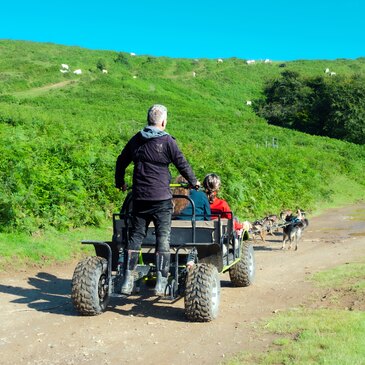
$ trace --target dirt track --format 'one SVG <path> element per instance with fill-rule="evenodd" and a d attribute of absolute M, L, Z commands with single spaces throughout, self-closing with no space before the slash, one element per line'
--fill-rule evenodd
<path fill-rule="evenodd" d="M 227 274 L 222 276 L 221 308 L 219 318 L 211 323 L 189 323 L 184 319 L 183 300 L 172 303 L 157 301 L 155 297 L 132 297 L 128 299 L 113 298 L 109 310 L 98 317 L 79 317 L 70 303 L 70 286 L 75 263 L 65 267 L 49 268 L 41 272 L 28 271 L 12 275 L 0 274 L 0 364 L 63 364 L 161 364 L 217 364 L 240 351 L 263 351 L 270 344 L 271 338 L 258 338 L 254 324 L 270 316 L 275 312 L 295 307 L 311 298 L 314 288 L 306 279 L 311 273 L 348 262 L 354 262 L 365 256 L 365 204 L 332 210 L 319 217 L 313 218 L 309 217 L 310 225 L 305 232 L 298 251 L 281 251 L 281 235 L 270 238 L 266 246 L 260 242 L 255 246 L 257 271 L 255 284 L 247 288 L 232 288 Z"/>

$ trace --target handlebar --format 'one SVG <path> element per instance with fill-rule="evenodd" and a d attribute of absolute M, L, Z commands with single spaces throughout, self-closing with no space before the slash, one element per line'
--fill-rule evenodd
<path fill-rule="evenodd" d="M 170 188 L 175 188 L 180 187 L 188 189 L 190 188 L 190 185 L 187 183 L 171 183 L 169 184 Z"/>
<path fill-rule="evenodd" d="M 189 189 L 200 190 L 201 188 L 200 183 L 194 186 L 192 186 L 188 183 L 171 183 L 169 184 L 170 188 L 177 188 L 181 187 L 182 188 Z"/>

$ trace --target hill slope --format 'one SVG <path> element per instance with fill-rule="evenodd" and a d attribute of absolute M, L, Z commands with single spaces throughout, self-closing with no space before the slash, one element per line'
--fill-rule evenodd
<path fill-rule="evenodd" d="M 265 81 L 279 76 L 282 69 L 278 63 L 247 65 L 243 59 L 228 59 L 223 61 L 159 58 L 107 51 L 93 51 L 79 48 L 27 42 L 1 40 L 0 45 L 0 133 L 2 142 L 0 148 L 0 222 L 3 230 L 11 227 L 31 231 L 51 225 L 61 228 L 98 223 L 120 205 L 122 197 L 115 191 L 113 181 L 115 159 L 128 139 L 144 126 L 148 107 L 156 102 L 166 105 L 169 111 L 168 130 L 175 138 L 201 180 L 210 171 L 221 175 L 224 187 L 222 193 L 238 216 L 245 219 L 279 211 L 283 207 L 314 209 L 325 201 L 336 200 L 341 196 L 348 201 L 364 197 L 365 147 L 326 138 L 313 136 L 272 126 L 256 116 L 246 102 L 260 96 Z M 295 70 L 304 75 L 322 75 L 326 67 L 339 73 L 365 73 L 365 59 L 327 61 L 298 61 L 286 63 L 285 69 Z M 69 64 L 71 72 L 63 74 L 60 69 L 62 63 Z M 72 74 L 75 69 L 82 69 L 82 75 Z M 278 148 L 272 148 L 273 138 L 278 144 Z M 103 74 L 99 68 L 105 68 L 109 73 Z M 178 174 L 172 168 L 172 175 Z"/>

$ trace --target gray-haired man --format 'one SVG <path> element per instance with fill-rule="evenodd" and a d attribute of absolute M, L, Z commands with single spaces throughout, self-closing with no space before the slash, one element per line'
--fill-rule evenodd
<path fill-rule="evenodd" d="M 156 233 L 156 258 L 157 278 L 155 290 L 155 295 L 163 295 L 166 288 L 170 262 L 170 239 L 172 208 L 172 195 L 169 185 L 171 180 L 171 176 L 168 168 L 170 163 L 174 164 L 180 173 L 188 182 L 191 186 L 196 187 L 200 185 L 187 161 L 178 147 L 174 138 L 165 131 L 167 120 L 167 109 L 162 105 L 155 104 L 148 110 L 147 119 L 148 125 L 129 140 L 117 159 L 115 175 L 115 186 L 125 191 L 127 187 L 124 180 L 126 167 L 133 161 L 134 165 L 132 195 L 133 199 L 132 218 L 132 227 L 127 249 L 126 269 L 121 291 L 124 294 L 131 294 L 134 282 L 134 271 L 137 265 L 139 252 L 149 224 L 153 220 Z"/>

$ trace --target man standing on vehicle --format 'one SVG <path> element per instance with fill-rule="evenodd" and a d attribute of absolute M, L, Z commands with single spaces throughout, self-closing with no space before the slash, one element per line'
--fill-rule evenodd
<path fill-rule="evenodd" d="M 168 164 L 173 163 L 181 174 L 192 187 L 198 188 L 200 184 L 197 180 L 189 164 L 178 147 L 174 138 L 165 131 L 167 120 L 167 109 L 162 105 L 155 104 L 148 110 L 147 119 L 148 125 L 142 130 L 132 137 L 117 158 L 115 176 L 115 186 L 126 192 L 127 186 L 124 179 L 127 166 L 133 161 L 134 165 L 132 196 L 133 200 L 132 217 L 132 227 L 127 249 L 127 254 L 125 262 L 125 274 L 121 290 L 122 294 L 131 294 L 134 283 L 134 276 L 143 239 L 145 238 L 149 223 L 153 221 L 156 234 L 156 262 L 157 278 L 155 290 L 155 295 L 163 295 L 167 284 L 170 262 L 170 239 L 172 208 L 172 194 L 169 186 L 171 179 Z"/>

